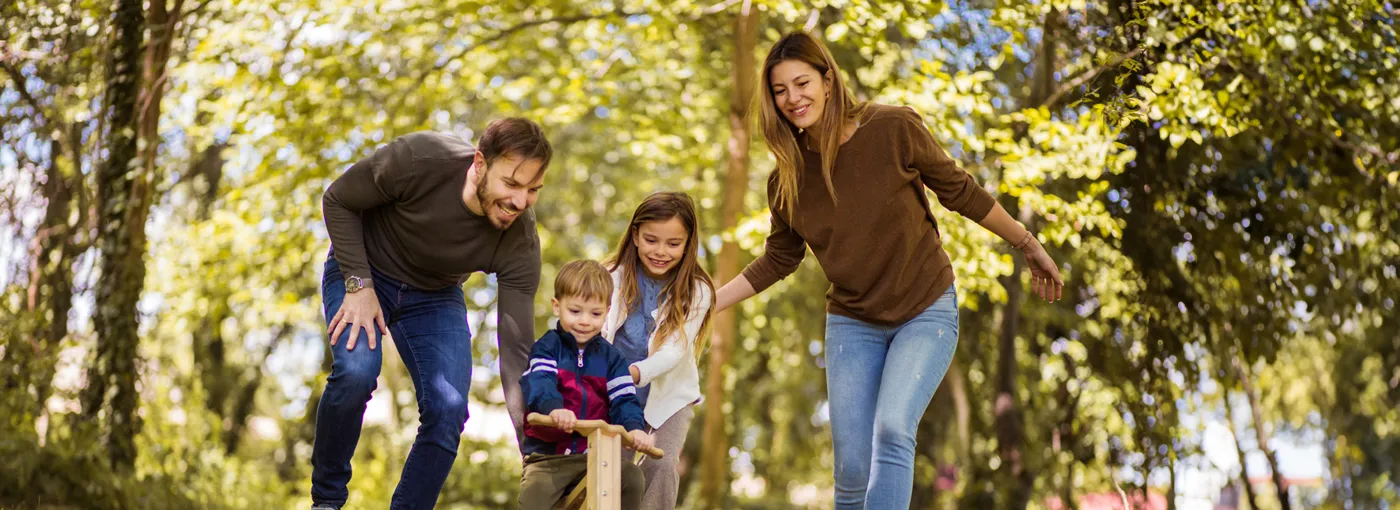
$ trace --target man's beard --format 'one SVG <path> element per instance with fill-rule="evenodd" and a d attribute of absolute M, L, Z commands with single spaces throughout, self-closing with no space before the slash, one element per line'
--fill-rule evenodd
<path fill-rule="evenodd" d="M 481 184 L 477 186 L 476 194 L 478 201 L 482 208 L 483 213 L 493 225 L 500 230 L 504 230 L 510 227 L 520 216 L 524 211 L 519 211 L 509 220 L 502 223 L 492 211 L 493 207 L 504 213 L 514 208 L 504 203 L 488 193 L 487 194 L 486 185 L 489 179 L 483 178 Z"/>

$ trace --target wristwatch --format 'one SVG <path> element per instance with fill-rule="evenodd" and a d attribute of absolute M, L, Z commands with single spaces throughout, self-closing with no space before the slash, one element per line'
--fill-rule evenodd
<path fill-rule="evenodd" d="M 352 294 L 364 288 L 364 283 L 361 277 L 355 276 L 350 276 L 345 281 L 345 291 Z"/>

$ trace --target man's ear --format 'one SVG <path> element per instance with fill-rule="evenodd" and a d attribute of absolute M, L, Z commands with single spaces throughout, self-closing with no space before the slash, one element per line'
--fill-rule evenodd
<path fill-rule="evenodd" d="M 483 152 L 479 150 L 475 152 L 473 160 L 473 165 L 476 175 L 476 184 L 480 185 L 487 172 L 487 163 Z"/>

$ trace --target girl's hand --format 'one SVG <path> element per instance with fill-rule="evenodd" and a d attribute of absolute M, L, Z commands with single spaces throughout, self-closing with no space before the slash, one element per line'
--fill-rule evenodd
<path fill-rule="evenodd" d="M 632 446 L 634 450 L 643 450 L 651 448 L 655 445 L 651 435 L 641 430 L 633 430 L 629 432 L 634 444 Z"/>

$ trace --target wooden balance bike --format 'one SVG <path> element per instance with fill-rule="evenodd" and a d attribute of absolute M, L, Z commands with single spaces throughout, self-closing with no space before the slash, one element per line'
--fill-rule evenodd
<path fill-rule="evenodd" d="M 601 420 L 578 420 L 574 426 L 574 430 L 586 436 L 588 441 L 587 460 L 587 470 L 584 478 L 575 487 L 555 508 L 566 510 L 621 510 L 621 487 L 622 451 L 624 446 L 632 447 L 632 438 L 622 426 L 609 424 Z M 554 419 L 538 413 L 530 413 L 526 419 L 530 425 L 555 427 Z M 656 459 L 662 458 L 664 454 L 662 450 L 652 447 L 639 452 Z"/>

